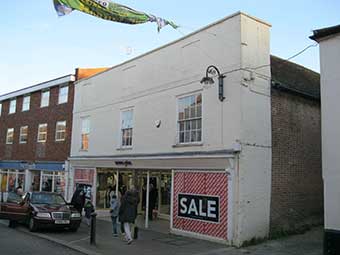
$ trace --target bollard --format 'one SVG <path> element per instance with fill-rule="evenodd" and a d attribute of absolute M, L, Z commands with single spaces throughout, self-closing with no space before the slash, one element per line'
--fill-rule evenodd
<path fill-rule="evenodd" d="M 93 212 L 92 214 L 91 212 L 91 222 L 90 239 L 90 244 L 92 245 L 96 245 L 96 219 L 97 213 Z"/>

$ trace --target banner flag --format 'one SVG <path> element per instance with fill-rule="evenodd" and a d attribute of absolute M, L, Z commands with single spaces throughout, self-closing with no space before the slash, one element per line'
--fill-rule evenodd
<path fill-rule="evenodd" d="M 115 3 L 109 0 L 53 0 L 55 9 L 58 15 L 62 16 L 66 15 L 70 13 L 74 10 L 76 10 L 98 17 L 106 20 L 129 24 L 140 24 L 148 22 L 156 22 L 158 27 L 159 32 L 164 26 L 169 25 L 176 29 L 179 27 L 174 23 L 165 19 L 157 17 L 156 16 L 137 11 L 126 6 Z"/>

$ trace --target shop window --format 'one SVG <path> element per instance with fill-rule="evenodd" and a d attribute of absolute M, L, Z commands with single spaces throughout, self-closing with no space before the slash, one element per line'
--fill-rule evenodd
<path fill-rule="evenodd" d="M 20 128 L 20 132 L 19 143 L 24 144 L 26 144 L 28 139 L 28 126 L 24 126 Z"/>
<path fill-rule="evenodd" d="M 20 187 L 23 189 L 21 190 L 25 190 L 25 173 L 24 171 L 12 170 L 1 170 L 0 173 L 1 193 L 12 192 L 16 192 L 16 189 Z"/>
<path fill-rule="evenodd" d="M 62 194 L 66 193 L 65 192 L 65 182 L 64 173 L 60 172 L 53 172 L 43 171 L 41 174 L 41 191 L 52 192 L 56 192 Z"/>
<path fill-rule="evenodd" d="M 14 136 L 14 128 L 9 128 L 7 129 L 6 144 L 13 144 Z"/>
<path fill-rule="evenodd" d="M 187 96 L 178 99 L 178 124 L 177 122 L 178 128 L 178 143 L 193 143 L 202 141 L 202 94 L 196 94 L 194 95 Z"/>
<path fill-rule="evenodd" d="M 127 147 L 132 146 L 133 127 L 133 109 L 129 109 L 129 110 L 122 111 L 121 116 L 121 143 L 122 147 Z"/>
<path fill-rule="evenodd" d="M 81 137 L 81 149 L 84 150 L 88 150 L 89 146 L 89 142 L 90 128 L 90 121 L 89 117 L 85 117 L 87 118 L 82 118 L 82 122 Z"/>
<path fill-rule="evenodd" d="M 45 143 L 47 139 L 47 125 L 46 123 L 44 124 L 39 124 L 38 131 L 38 140 L 36 140 L 40 143 Z"/>
<path fill-rule="evenodd" d="M 42 91 L 41 96 L 41 108 L 44 107 L 50 106 L 49 105 L 50 91 L 48 90 L 44 91 Z"/>
<path fill-rule="evenodd" d="M 66 137 L 66 121 L 58 121 L 56 125 L 56 133 L 55 140 L 58 141 L 65 141 Z"/>
<path fill-rule="evenodd" d="M 64 87 L 60 87 L 59 90 L 58 104 L 60 104 L 67 103 L 68 101 L 68 95 L 69 87 L 67 86 L 62 86 Z"/>
<path fill-rule="evenodd" d="M 28 95 L 29 96 L 24 96 L 23 98 L 22 111 L 28 111 L 30 108 L 30 96 Z"/>
<path fill-rule="evenodd" d="M 9 114 L 12 114 L 16 112 L 16 99 L 14 99 L 10 100 Z"/>

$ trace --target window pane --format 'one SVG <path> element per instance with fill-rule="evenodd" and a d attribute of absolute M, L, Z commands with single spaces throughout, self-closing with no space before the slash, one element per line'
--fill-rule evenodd
<path fill-rule="evenodd" d="M 14 99 L 15 100 L 11 100 L 10 103 L 9 114 L 12 114 L 16 112 L 16 100 Z"/>
<path fill-rule="evenodd" d="M 190 141 L 190 132 L 188 131 L 186 131 L 184 135 L 184 142 L 186 142 L 186 143 Z"/>
<path fill-rule="evenodd" d="M 89 138 L 88 134 L 82 134 L 81 139 L 82 137 L 82 142 L 81 149 L 84 150 L 88 150 L 89 146 Z"/>
<path fill-rule="evenodd" d="M 200 93 L 199 95 L 195 95 L 182 98 L 178 100 L 179 105 L 178 110 L 178 131 L 179 133 L 178 138 L 180 143 L 197 142 L 201 141 L 201 137 L 202 105 L 202 97 Z"/>
<path fill-rule="evenodd" d="M 19 142 L 22 143 L 27 143 L 28 133 L 28 127 L 26 126 L 22 127 L 20 129 L 20 135 Z"/>
<path fill-rule="evenodd" d="M 68 100 L 68 93 L 69 87 L 67 86 L 63 86 L 65 87 L 60 87 L 59 90 L 59 97 L 58 102 L 59 104 L 66 103 Z"/>
<path fill-rule="evenodd" d="M 41 94 L 41 107 L 47 107 L 49 104 L 50 91 L 43 91 Z"/>
<path fill-rule="evenodd" d="M 7 131 L 6 143 L 8 144 L 12 144 L 13 143 L 14 133 L 14 128 L 9 128 Z"/>
<path fill-rule="evenodd" d="M 64 141 L 66 137 L 66 121 L 59 121 L 58 123 L 57 121 L 56 128 L 56 141 Z"/>
<path fill-rule="evenodd" d="M 38 142 L 46 142 L 47 138 L 47 124 L 40 124 L 38 128 Z"/>
<path fill-rule="evenodd" d="M 30 96 L 25 96 L 23 99 L 22 111 L 28 111 L 30 108 Z"/>

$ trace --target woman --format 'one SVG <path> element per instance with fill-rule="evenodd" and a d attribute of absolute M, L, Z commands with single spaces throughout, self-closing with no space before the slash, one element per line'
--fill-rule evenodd
<path fill-rule="evenodd" d="M 137 216 L 137 207 L 139 202 L 139 198 L 138 193 L 133 187 L 131 190 L 127 191 L 123 197 L 122 198 L 121 205 L 119 211 L 119 218 L 120 222 L 124 225 L 125 236 L 128 244 L 131 244 L 132 241 L 131 230 L 130 224 L 134 224 L 135 220 Z"/>

